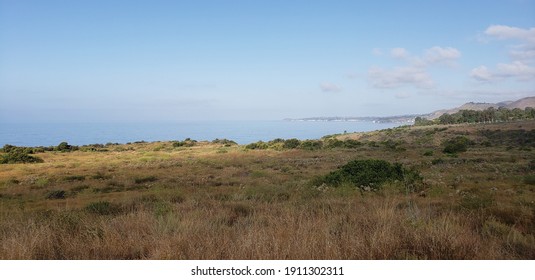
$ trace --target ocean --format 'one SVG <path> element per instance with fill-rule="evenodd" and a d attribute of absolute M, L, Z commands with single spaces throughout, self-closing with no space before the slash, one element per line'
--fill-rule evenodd
<path fill-rule="evenodd" d="M 268 141 L 277 138 L 287 139 L 292 138 L 303 139 L 318 139 L 323 136 L 332 134 L 369 131 L 395 127 L 401 125 L 397 123 L 383 123 L 340 121 L 281 121 L 195 121 L 140 123 L 16 123 L 0 123 L 0 146 L 7 144 L 19 146 L 54 146 L 64 141 L 72 145 L 123 143 L 139 141 L 158 141 L 181 140 L 189 138 L 199 141 L 203 140 L 226 139 L 233 140 L 240 144 L 247 144 L 261 140 Z"/>

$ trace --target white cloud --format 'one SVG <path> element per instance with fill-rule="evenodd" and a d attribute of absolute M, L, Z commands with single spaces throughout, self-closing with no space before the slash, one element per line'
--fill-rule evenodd
<path fill-rule="evenodd" d="M 495 71 L 490 71 L 487 67 L 483 66 L 478 67 L 473 69 L 470 74 L 471 77 L 479 81 L 486 82 L 493 82 L 501 80 L 508 78 L 513 78 L 519 81 L 529 81 L 535 79 L 535 68 L 520 61 L 515 61 L 509 64 L 503 63 L 498 64 Z"/>
<path fill-rule="evenodd" d="M 323 83 L 319 85 L 321 86 L 320 87 L 321 91 L 326 92 L 338 92 L 342 91 L 342 88 L 335 84 L 331 83 Z"/>
<path fill-rule="evenodd" d="M 524 29 L 516 27 L 512 27 L 504 25 L 491 25 L 486 29 L 484 33 L 489 36 L 495 37 L 502 40 L 507 39 L 516 39 L 524 41 L 529 41 L 535 43 L 535 27 L 527 29 Z"/>
<path fill-rule="evenodd" d="M 411 56 L 407 50 L 399 47 L 391 49 L 390 53 L 391 57 L 403 60 L 407 65 L 403 67 L 399 67 L 391 69 L 384 69 L 377 67 L 371 67 L 368 72 L 368 77 L 373 87 L 382 88 L 395 88 L 405 86 L 413 86 L 419 88 L 432 88 L 435 84 L 427 70 L 431 66 L 440 64 L 445 65 L 453 65 L 456 60 L 461 56 L 461 52 L 455 48 L 435 46 L 424 51 L 423 55 L 419 56 Z"/>
<path fill-rule="evenodd" d="M 451 62 L 461 57 L 461 55 L 460 51 L 454 48 L 450 47 L 445 47 L 445 48 L 437 46 L 435 46 L 425 51 L 424 57 L 424 61 L 429 64 L 445 62 Z"/>
<path fill-rule="evenodd" d="M 402 67 L 396 68 L 389 70 L 385 70 L 378 67 L 373 67 L 369 69 L 368 74 L 370 80 L 373 86 L 379 88 L 395 88 L 407 85 L 412 85 L 419 88 L 430 88 L 434 86 L 434 83 L 429 74 L 423 69 L 415 67 Z"/>
<path fill-rule="evenodd" d="M 528 65 L 520 61 L 515 61 L 510 64 L 506 64 L 502 63 L 497 65 L 497 75 L 506 78 L 512 77 L 522 81 L 526 81 L 530 80 L 535 79 L 535 68 Z"/>
<path fill-rule="evenodd" d="M 520 45 L 512 47 L 510 51 L 510 56 L 513 60 L 522 61 L 528 63 L 532 63 L 535 58 L 535 44 L 530 46 L 531 45 L 527 45 L 523 44 L 525 45 Z"/>
<path fill-rule="evenodd" d="M 407 58 L 409 54 L 408 53 L 405 48 L 395 48 L 391 49 L 390 53 L 392 57 L 401 59 L 403 58 Z"/>
<path fill-rule="evenodd" d="M 471 71 L 470 76 L 476 80 L 484 82 L 492 82 L 507 79 L 514 79 L 518 81 L 530 81 L 535 80 L 535 27 L 526 29 L 502 25 L 491 25 L 485 30 L 484 35 L 501 40 L 511 40 L 520 41 L 521 43 L 517 45 L 509 46 L 509 55 L 512 61 L 508 63 L 498 63 L 495 70 L 490 70 L 485 66 L 479 66 Z"/>
<path fill-rule="evenodd" d="M 489 71 L 486 66 L 480 66 L 471 70 L 470 75 L 473 78 L 479 81 L 491 81 L 493 80 L 493 76 Z"/>
<path fill-rule="evenodd" d="M 404 48 L 399 47 L 391 49 L 390 56 L 397 59 L 405 59 L 412 65 L 416 67 L 425 67 L 430 65 L 444 63 L 442 64 L 451 65 L 456 60 L 461 57 L 461 52 L 455 48 L 449 47 L 445 47 L 435 46 L 424 51 L 423 55 L 419 56 L 410 56 L 409 52 Z"/>

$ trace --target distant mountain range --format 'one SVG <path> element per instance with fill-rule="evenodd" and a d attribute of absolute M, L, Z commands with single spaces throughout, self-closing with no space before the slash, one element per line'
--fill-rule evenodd
<path fill-rule="evenodd" d="M 462 106 L 450 109 L 438 110 L 428 114 L 420 115 L 423 117 L 431 120 L 437 118 L 446 113 L 451 114 L 457 113 L 461 110 L 471 110 L 482 111 L 488 108 L 493 107 L 497 109 L 503 107 L 509 109 L 513 109 L 518 108 L 523 110 L 527 107 L 531 107 L 535 108 L 535 96 L 533 97 L 528 97 L 524 98 L 514 101 L 505 101 L 497 103 L 479 103 L 471 102 L 463 104 Z"/>
<path fill-rule="evenodd" d="M 478 103 L 472 102 L 466 103 L 459 107 L 448 109 L 438 110 L 428 114 L 418 114 L 383 117 L 316 117 L 291 119 L 291 118 L 283 119 L 286 121 L 346 121 L 365 122 L 388 123 L 412 123 L 416 117 L 421 117 L 432 120 L 437 118 L 446 113 L 453 114 L 462 110 L 474 110 L 481 111 L 491 107 L 498 108 L 503 107 L 510 109 L 518 108 L 523 110 L 527 107 L 531 107 L 535 108 L 535 96 L 523 98 L 515 101 L 506 101 L 495 103 Z"/>

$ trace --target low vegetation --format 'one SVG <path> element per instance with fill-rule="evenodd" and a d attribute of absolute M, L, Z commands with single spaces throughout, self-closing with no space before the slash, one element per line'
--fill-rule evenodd
<path fill-rule="evenodd" d="M 535 120 L 505 123 L 437 126 L 408 126 L 365 133 L 335 135 L 316 140 L 278 139 L 241 146 L 224 139 L 210 142 L 187 139 L 182 141 L 75 146 L 67 145 L 29 148 L 5 145 L 0 154 L 3 159 L 15 153 L 42 159 L 31 164 L 10 161 L 0 167 L 0 259 L 535 259 L 535 144 L 532 136 L 535 131 Z"/>
<path fill-rule="evenodd" d="M 455 138 L 449 139 L 448 140 L 444 141 L 443 145 L 444 147 L 443 152 L 447 154 L 456 154 L 462 152 L 466 152 L 469 146 L 470 145 L 474 143 L 471 140 L 466 137 L 462 136 L 456 136 Z"/>
<path fill-rule="evenodd" d="M 10 149 L 8 152 L 3 154 L 0 158 L 0 164 L 6 164 L 27 163 L 39 163 L 44 161 L 40 158 L 32 155 L 30 155 L 30 152 L 24 149 Z"/>
<path fill-rule="evenodd" d="M 405 169 L 401 164 L 397 163 L 392 164 L 383 160 L 369 159 L 367 160 L 353 160 L 317 180 L 317 183 L 325 184 L 336 187 L 347 185 L 363 189 L 371 190 L 375 191 L 381 189 L 383 184 L 387 182 L 393 183 L 406 181 L 414 186 L 418 180 L 421 184 L 422 179 L 416 171 Z"/>

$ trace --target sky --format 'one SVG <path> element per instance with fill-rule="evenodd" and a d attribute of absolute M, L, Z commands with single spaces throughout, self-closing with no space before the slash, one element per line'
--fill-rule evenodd
<path fill-rule="evenodd" d="M 456 107 L 466 102 L 497 102 L 535 96 L 535 0 L 456 1 L 344 1 L 280 0 L 112 1 L 53 1 L 0 0 L 0 122 L 62 122 L 220 120 L 277 120 L 285 118 L 328 116 L 386 116 L 425 113 L 440 109 Z"/>

